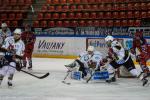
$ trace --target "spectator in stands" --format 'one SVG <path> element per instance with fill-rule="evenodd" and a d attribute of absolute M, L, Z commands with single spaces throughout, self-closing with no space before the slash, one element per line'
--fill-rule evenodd
<path fill-rule="evenodd" d="M 0 47 L 2 45 L 6 37 L 13 35 L 12 34 L 6 23 L 2 23 L 1 25 L 0 34 Z"/>
<path fill-rule="evenodd" d="M 31 26 L 28 24 L 26 24 L 25 27 L 25 31 L 23 32 L 21 37 L 25 45 L 25 50 L 23 60 L 23 67 L 26 68 L 27 66 L 26 67 L 27 64 L 27 60 L 29 65 L 28 69 L 32 70 L 32 54 L 34 47 L 34 45 L 36 38 L 34 34 L 35 33 L 31 31 Z"/>

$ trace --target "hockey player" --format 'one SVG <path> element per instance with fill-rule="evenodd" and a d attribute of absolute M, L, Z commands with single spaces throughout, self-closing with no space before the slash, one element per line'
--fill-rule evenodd
<path fill-rule="evenodd" d="M 133 37 L 133 46 L 131 50 L 132 52 L 136 57 L 136 61 L 139 62 L 139 63 L 141 67 L 141 68 L 145 74 L 145 76 L 150 76 L 150 71 L 147 65 L 146 64 L 147 60 L 150 59 L 150 55 L 149 51 L 150 47 L 149 49 L 148 46 L 146 39 L 144 39 L 142 32 L 139 32 L 139 31 L 135 33 Z"/>
<path fill-rule="evenodd" d="M 132 59 L 129 51 L 124 49 L 121 43 L 116 40 L 113 40 L 115 39 L 111 36 L 107 36 L 105 39 L 106 43 L 108 46 L 109 47 L 108 56 L 107 58 L 111 58 L 111 60 L 107 67 L 108 72 L 111 73 L 112 73 L 113 70 L 119 68 L 121 66 L 122 66 L 126 67 L 129 72 L 134 76 L 139 77 L 142 82 L 143 82 L 143 86 L 148 83 L 148 80 L 144 78 L 143 79 L 143 74 L 136 69 Z M 110 77 L 111 79 L 111 76 Z"/>
<path fill-rule="evenodd" d="M 21 37 L 23 41 L 25 44 L 25 51 L 23 59 L 23 64 L 24 68 L 26 68 L 27 62 L 28 60 L 29 65 L 28 69 L 30 69 L 31 71 L 32 67 L 32 54 L 34 47 L 34 45 L 36 38 L 34 34 L 35 33 L 31 31 L 31 26 L 28 24 L 26 24 L 25 27 L 25 31 L 23 32 Z"/>
<path fill-rule="evenodd" d="M 1 61 L 0 76 L 0 85 L 5 75 L 8 75 L 8 86 L 12 86 L 12 82 L 15 71 L 15 67 L 18 71 L 21 70 L 21 66 L 19 60 L 17 62 L 16 57 L 15 55 L 22 56 L 23 56 L 24 51 L 25 47 L 23 41 L 21 39 L 21 29 L 17 29 L 19 28 L 15 29 L 14 34 L 14 36 L 8 37 L 5 39 L 4 43 L 0 49 L 2 51 L 3 49 L 6 50 L 5 55 Z"/>
<path fill-rule="evenodd" d="M 87 49 L 87 51 L 81 53 L 77 59 L 74 59 L 76 60 L 72 63 L 68 65 L 64 65 L 70 70 L 72 70 L 74 67 L 79 66 L 79 71 L 83 72 L 82 73 L 82 78 L 88 78 L 91 73 L 91 71 L 99 70 L 99 63 L 102 59 L 102 54 L 99 52 L 95 50 L 93 46 L 89 46 Z"/>
<path fill-rule="evenodd" d="M 12 35 L 12 34 L 6 23 L 2 23 L 1 26 L 2 29 L 0 31 L 0 45 L 2 45 L 5 39 L 6 38 Z"/>

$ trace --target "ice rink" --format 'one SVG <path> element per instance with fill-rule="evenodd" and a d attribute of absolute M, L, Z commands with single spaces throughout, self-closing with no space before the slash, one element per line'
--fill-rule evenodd
<path fill-rule="evenodd" d="M 0 100 L 150 100 L 150 86 L 144 87 L 143 87 L 141 82 L 137 79 L 133 79 L 119 78 L 116 83 L 112 83 L 108 84 L 103 81 L 99 82 L 89 82 L 88 84 L 83 81 L 77 81 L 68 79 L 65 81 L 70 82 L 71 82 L 71 85 L 67 85 L 61 82 L 65 76 L 66 74 L 66 69 L 63 64 L 67 64 L 71 62 L 73 60 L 67 59 L 58 59 L 38 58 L 34 58 L 33 61 L 33 70 L 36 72 L 42 72 L 37 74 L 38 75 L 43 75 L 42 73 L 50 72 L 50 76 L 44 79 L 37 79 L 31 76 L 25 74 L 21 72 L 17 72 L 15 75 L 14 81 L 14 87 L 12 88 L 8 88 L 6 83 L 7 83 L 6 77 L 0 88 Z"/>

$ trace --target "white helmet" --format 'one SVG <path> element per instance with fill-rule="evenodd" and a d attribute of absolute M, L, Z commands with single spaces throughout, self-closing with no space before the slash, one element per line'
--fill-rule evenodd
<path fill-rule="evenodd" d="M 7 24 L 6 23 L 2 23 L 1 25 L 2 29 L 3 27 L 7 27 Z"/>
<path fill-rule="evenodd" d="M 20 36 L 22 32 L 21 29 L 17 28 L 14 30 L 14 34 L 20 34 Z"/>
<path fill-rule="evenodd" d="M 108 35 L 105 39 L 106 42 L 111 41 L 115 40 L 114 39 L 114 37 L 109 35 Z"/>
<path fill-rule="evenodd" d="M 94 49 L 94 46 L 88 46 L 87 51 L 92 51 L 93 53 Z"/>

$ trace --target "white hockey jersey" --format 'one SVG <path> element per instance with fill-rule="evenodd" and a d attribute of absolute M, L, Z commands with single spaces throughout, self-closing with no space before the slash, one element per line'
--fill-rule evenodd
<path fill-rule="evenodd" d="M 121 43 L 116 40 L 115 40 L 111 43 L 111 47 L 113 51 L 113 52 L 115 55 L 117 59 L 116 58 L 116 62 L 119 64 L 122 64 L 128 60 L 129 58 L 129 54 L 130 53 L 126 54 L 126 50 L 124 48 Z"/>
<path fill-rule="evenodd" d="M 3 48 L 8 49 L 11 47 L 13 47 L 13 50 L 15 50 L 16 54 L 22 56 L 23 56 L 25 48 L 25 46 L 22 40 L 20 40 L 16 42 L 15 43 L 14 37 L 10 36 L 12 37 L 7 37 L 5 40 L 3 45 L 2 46 Z"/>
<path fill-rule="evenodd" d="M 89 52 L 86 51 L 84 52 L 79 55 L 80 59 L 81 62 L 84 63 L 85 67 L 88 68 L 89 68 L 88 63 L 88 61 L 96 62 L 96 69 L 98 67 L 100 62 L 102 59 L 102 54 L 100 52 L 96 51 L 95 50 L 92 56 L 87 53 Z"/>

